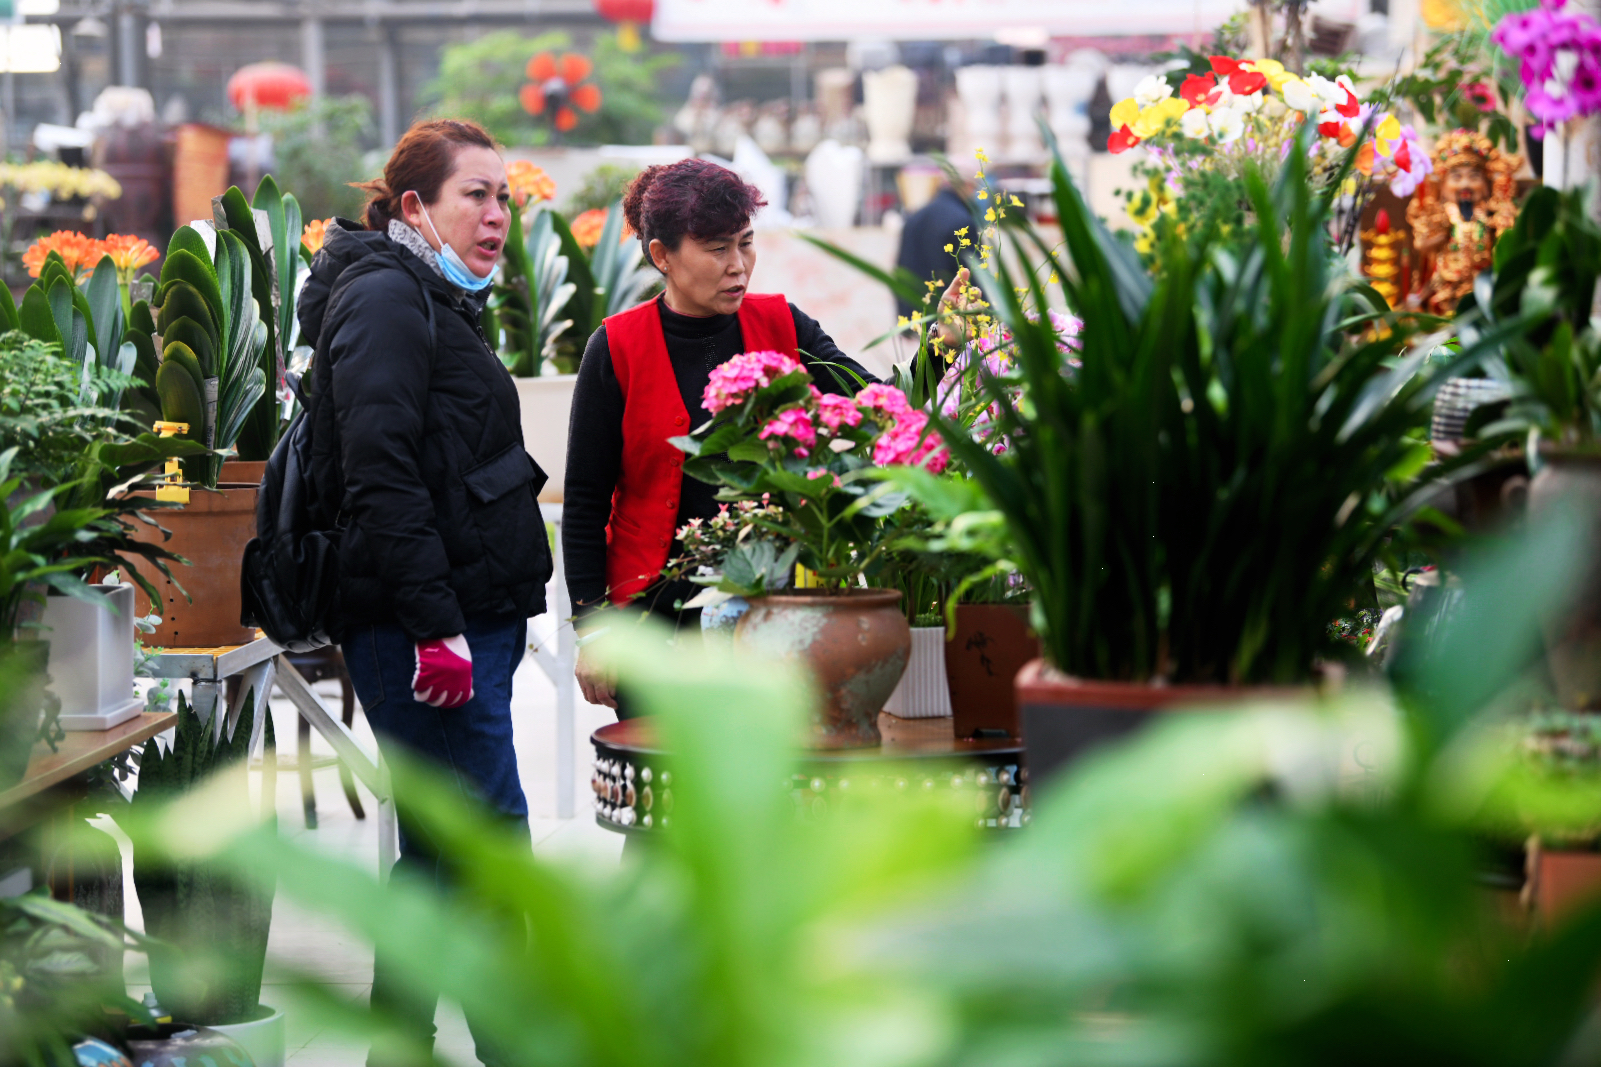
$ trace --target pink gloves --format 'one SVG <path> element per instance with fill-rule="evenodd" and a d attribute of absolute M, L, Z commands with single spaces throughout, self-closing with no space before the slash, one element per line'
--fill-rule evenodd
<path fill-rule="evenodd" d="M 413 681 L 413 695 L 416 700 L 436 707 L 449 708 L 459 707 L 473 696 L 472 657 L 467 641 L 462 635 L 416 643 L 417 666 Z"/>

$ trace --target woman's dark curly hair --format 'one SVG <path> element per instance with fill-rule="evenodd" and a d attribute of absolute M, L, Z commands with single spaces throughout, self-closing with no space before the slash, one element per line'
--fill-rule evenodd
<path fill-rule="evenodd" d="M 638 236 L 648 261 L 650 241 L 659 240 L 670 250 L 676 250 L 686 235 L 701 239 L 720 237 L 740 232 L 759 208 L 766 204 L 759 189 L 747 183 L 729 169 L 702 159 L 687 159 L 671 164 L 647 167 L 630 184 L 623 203 L 627 222 Z"/>

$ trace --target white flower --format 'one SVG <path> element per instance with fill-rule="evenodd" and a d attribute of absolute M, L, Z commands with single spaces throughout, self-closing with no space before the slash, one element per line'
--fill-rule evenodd
<path fill-rule="evenodd" d="M 1316 74 L 1311 74 L 1306 77 L 1305 81 L 1312 91 L 1325 105 L 1331 108 L 1345 101 L 1345 94 L 1338 84 Z"/>
<path fill-rule="evenodd" d="M 1238 139 L 1244 132 L 1243 115 L 1233 108 L 1220 108 L 1214 110 L 1208 117 L 1208 122 L 1213 134 L 1219 142 L 1225 144 Z"/>
<path fill-rule="evenodd" d="M 1181 132 L 1187 137 L 1197 139 L 1207 137 L 1209 130 L 1208 116 L 1204 109 L 1197 107 L 1186 112 L 1180 119 Z"/>
<path fill-rule="evenodd" d="M 1259 90 L 1247 96 L 1238 96 L 1233 98 L 1233 106 L 1245 113 L 1251 113 L 1261 109 L 1263 102 L 1263 92 Z"/>
<path fill-rule="evenodd" d="M 1290 108 L 1308 115 L 1319 108 L 1321 102 L 1315 89 L 1307 82 L 1300 79 L 1291 79 L 1283 83 L 1280 90 L 1284 103 Z"/>
<path fill-rule="evenodd" d="M 1165 76 L 1159 75 L 1148 75 L 1135 86 L 1133 94 L 1134 98 L 1142 108 L 1150 106 L 1172 95 L 1174 90 L 1167 82 Z"/>

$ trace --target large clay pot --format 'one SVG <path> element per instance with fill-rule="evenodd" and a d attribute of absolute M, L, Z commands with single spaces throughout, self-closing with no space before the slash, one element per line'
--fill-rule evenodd
<path fill-rule="evenodd" d="M 1289 687 L 1197 685 L 1154 685 L 1147 683 L 1086 680 L 1070 677 L 1048 666 L 1044 660 L 1032 660 L 1020 670 L 1015 681 L 1031 787 L 1038 785 L 1089 751 L 1136 731 L 1161 713 L 1179 709 L 1236 708 L 1249 701 L 1276 698 L 1298 699 L 1308 697 L 1312 690 Z"/>
<path fill-rule="evenodd" d="M 1576 591 L 1570 610 L 1545 624 L 1548 663 L 1561 706 L 1575 710 L 1601 709 L 1601 580 L 1601 456 L 1554 452 L 1543 454 L 1543 466 L 1529 484 L 1528 508 L 1531 518 L 1562 513 L 1585 515 L 1590 525 L 1589 552 L 1574 580 Z"/>
<path fill-rule="evenodd" d="M 176 585 L 150 566 L 140 568 L 162 594 L 162 602 L 153 609 L 163 620 L 155 632 L 142 638 L 145 644 L 170 648 L 231 646 L 246 643 L 254 637 L 255 629 L 241 625 L 240 564 L 246 543 L 254 536 L 257 485 L 221 483 L 218 492 L 191 490 L 189 503 L 180 509 L 162 509 L 151 513 L 157 522 L 171 531 L 172 539 L 162 542 L 160 531 L 138 523 L 137 538 L 159 544 L 190 561 L 188 565 L 171 565 Z M 135 591 L 135 610 L 141 617 L 153 610 L 142 591 Z"/>
<path fill-rule="evenodd" d="M 223 462 L 220 472 L 219 482 L 226 484 L 259 484 L 265 473 L 267 461 L 247 461 L 233 459 Z"/>
<path fill-rule="evenodd" d="M 1007 605 L 960 605 L 956 612 L 956 632 L 946 644 L 945 660 L 956 738 L 996 735 L 1022 737 L 1014 680 L 1023 666 L 1040 655 L 1038 638 L 1029 630 L 1026 608 Z"/>
<path fill-rule="evenodd" d="M 780 595 L 755 598 L 735 628 L 735 642 L 775 655 L 803 660 L 813 671 L 823 698 L 812 719 L 813 744 L 823 748 L 874 747 L 881 742 L 876 718 L 902 676 L 910 656 L 911 630 L 898 605 L 901 594 L 894 590 L 851 590 L 829 595 Z"/>
<path fill-rule="evenodd" d="M 549 478 L 540 491 L 539 500 L 547 502 L 561 502 L 564 498 L 564 480 L 571 405 L 577 374 L 545 374 L 535 377 L 514 379 L 518 394 L 525 449 Z"/>

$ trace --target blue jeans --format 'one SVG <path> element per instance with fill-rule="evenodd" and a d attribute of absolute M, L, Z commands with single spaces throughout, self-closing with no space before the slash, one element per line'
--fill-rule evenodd
<path fill-rule="evenodd" d="M 476 799 L 527 833 L 527 804 L 519 779 L 510 712 L 512 677 L 526 650 L 527 621 L 469 624 L 464 634 L 472 652 L 474 697 L 455 709 L 436 708 L 413 699 L 411 685 L 416 665 L 414 642 L 395 624 L 352 628 L 341 647 L 354 689 L 383 751 L 403 750 L 410 756 L 427 760 L 453 780 L 463 796 Z M 409 816 L 404 797 L 396 798 L 401 831 L 399 856 L 391 877 L 444 887 L 451 884 L 450 861 Z M 433 1040 L 438 993 L 422 994 L 394 979 L 381 953 L 375 958 L 372 1003 L 396 1016 L 416 1023 L 415 1036 L 429 1043 Z M 486 1046 L 469 1016 L 481 1062 L 492 1065 L 499 1059 Z"/>

